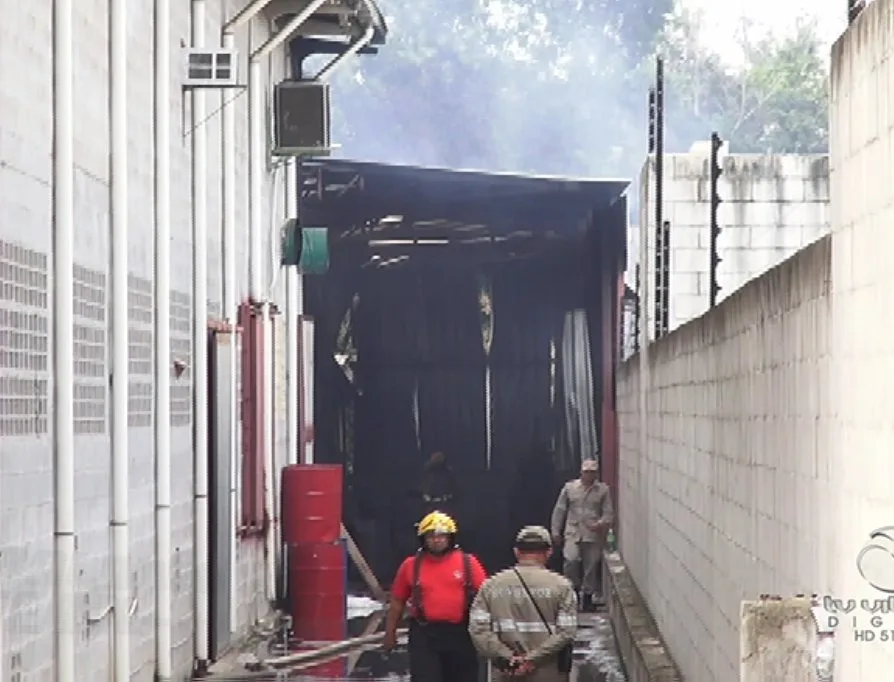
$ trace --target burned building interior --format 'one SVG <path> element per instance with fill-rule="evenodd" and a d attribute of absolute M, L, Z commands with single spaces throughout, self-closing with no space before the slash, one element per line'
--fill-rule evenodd
<path fill-rule="evenodd" d="M 576 475 L 581 457 L 600 453 L 605 479 L 616 489 L 616 461 L 609 462 L 613 448 L 614 374 L 619 340 L 606 331 L 619 314 L 619 285 L 624 266 L 627 213 L 625 180 L 575 180 L 410 167 L 331 159 L 303 161 L 300 176 L 300 224 L 329 228 L 330 270 L 324 275 L 304 277 L 305 312 L 315 319 L 314 396 L 315 462 L 345 464 L 345 521 L 381 581 L 389 582 L 400 560 L 416 548 L 414 525 L 424 510 L 418 492 L 424 464 L 433 452 L 443 452 L 456 480 L 455 510 L 462 547 L 477 554 L 491 572 L 509 564 L 513 532 L 526 523 L 546 524 L 561 483 Z"/>

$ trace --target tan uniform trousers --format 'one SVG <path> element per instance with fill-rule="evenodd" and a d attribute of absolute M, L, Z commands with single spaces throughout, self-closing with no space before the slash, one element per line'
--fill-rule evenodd
<path fill-rule="evenodd" d="M 522 677 L 507 676 L 494 669 L 493 674 L 493 679 L 497 682 L 569 682 L 571 676 L 570 673 L 560 673 L 557 668 L 555 662 L 551 661 L 542 668 L 536 670 L 529 675 Z"/>
<path fill-rule="evenodd" d="M 576 590 L 589 595 L 597 595 L 601 593 L 600 586 L 600 579 L 598 569 L 604 543 L 600 541 L 588 542 L 577 542 L 566 539 L 563 545 L 563 572 L 565 576 L 572 584 Z"/>

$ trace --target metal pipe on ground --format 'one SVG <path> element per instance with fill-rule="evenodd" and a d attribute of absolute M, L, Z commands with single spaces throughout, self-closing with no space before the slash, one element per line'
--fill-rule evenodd
<path fill-rule="evenodd" d="M 300 652 L 266 660 L 263 664 L 276 668 L 289 668 L 295 665 L 310 662 L 318 662 L 320 658 L 347 653 L 357 647 L 379 643 L 384 637 L 384 632 L 374 633 L 374 634 L 357 637 L 338 642 L 307 652 Z M 399 629 L 396 634 L 401 638 L 407 634 L 407 629 Z"/>
<path fill-rule="evenodd" d="M 353 651 L 378 644 L 384 636 L 384 631 L 374 634 L 357 637 L 328 645 L 312 651 L 302 652 L 266 660 L 261 664 L 272 669 L 228 673 L 221 675 L 214 675 L 208 678 L 214 682 L 240 682 L 244 680 L 254 680 L 258 681 L 283 679 L 283 673 L 287 674 L 314 666 L 345 655 Z M 397 635 L 401 642 L 407 633 L 407 629 L 398 629 Z"/>

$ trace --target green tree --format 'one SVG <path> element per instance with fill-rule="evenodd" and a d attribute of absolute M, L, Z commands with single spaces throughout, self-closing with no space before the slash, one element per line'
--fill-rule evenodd
<path fill-rule="evenodd" d="M 683 151 L 715 130 L 730 141 L 733 151 L 804 152 L 825 150 L 827 143 L 827 73 L 814 25 L 804 21 L 792 36 L 741 41 L 747 50 L 744 66 L 733 69 L 704 47 L 702 17 L 673 7 L 673 0 L 542 0 L 536 4 L 521 0 L 421 0 L 397 4 L 380 0 L 391 29 L 389 40 L 377 56 L 354 60 L 334 80 L 335 134 L 346 155 L 390 162 L 569 175 L 635 176 L 646 150 L 647 91 L 654 79 L 654 56 L 661 53 L 666 59 L 666 150 Z"/>
<path fill-rule="evenodd" d="M 748 68 L 740 75 L 739 108 L 728 121 L 730 137 L 741 141 L 742 151 L 764 152 L 768 153 L 791 152 L 807 153 L 828 151 L 828 114 L 829 82 L 826 58 L 821 53 L 821 47 L 814 22 L 800 22 L 795 33 L 780 40 L 763 39 L 750 50 Z"/>
<path fill-rule="evenodd" d="M 703 19 L 699 14 L 680 11 L 669 17 L 659 49 L 666 57 L 668 130 L 674 146 L 685 147 L 695 139 L 706 139 L 712 130 L 718 131 L 735 152 L 782 153 L 825 152 L 828 147 L 828 70 L 814 22 L 804 20 L 798 23 L 794 32 L 779 38 L 768 35 L 751 41 L 749 26 L 743 26 L 741 43 L 745 63 L 734 68 L 724 64 L 718 56 L 700 46 Z"/>
<path fill-rule="evenodd" d="M 631 152 L 641 154 L 645 136 L 644 98 L 631 95 L 644 92 L 636 65 L 652 49 L 671 0 L 600 0 L 591 4 L 576 0 L 548 0 L 535 4 L 514 0 L 462 0 L 459 4 L 420 0 L 394 7 L 389 42 L 376 57 L 360 59 L 339 75 L 334 85 L 337 137 L 348 155 L 431 165 L 472 166 L 511 171 L 571 174 L 622 173 L 624 158 Z M 631 116 L 630 105 L 635 106 L 639 117 Z"/>

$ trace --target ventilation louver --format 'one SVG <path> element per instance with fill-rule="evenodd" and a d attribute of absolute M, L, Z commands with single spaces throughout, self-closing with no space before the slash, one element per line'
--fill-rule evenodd
<path fill-rule="evenodd" d="M 312 81 L 285 81 L 275 87 L 274 133 L 274 154 L 282 156 L 295 156 L 299 155 L 318 156 L 328 155 L 331 150 L 330 127 L 330 89 L 327 83 Z"/>

